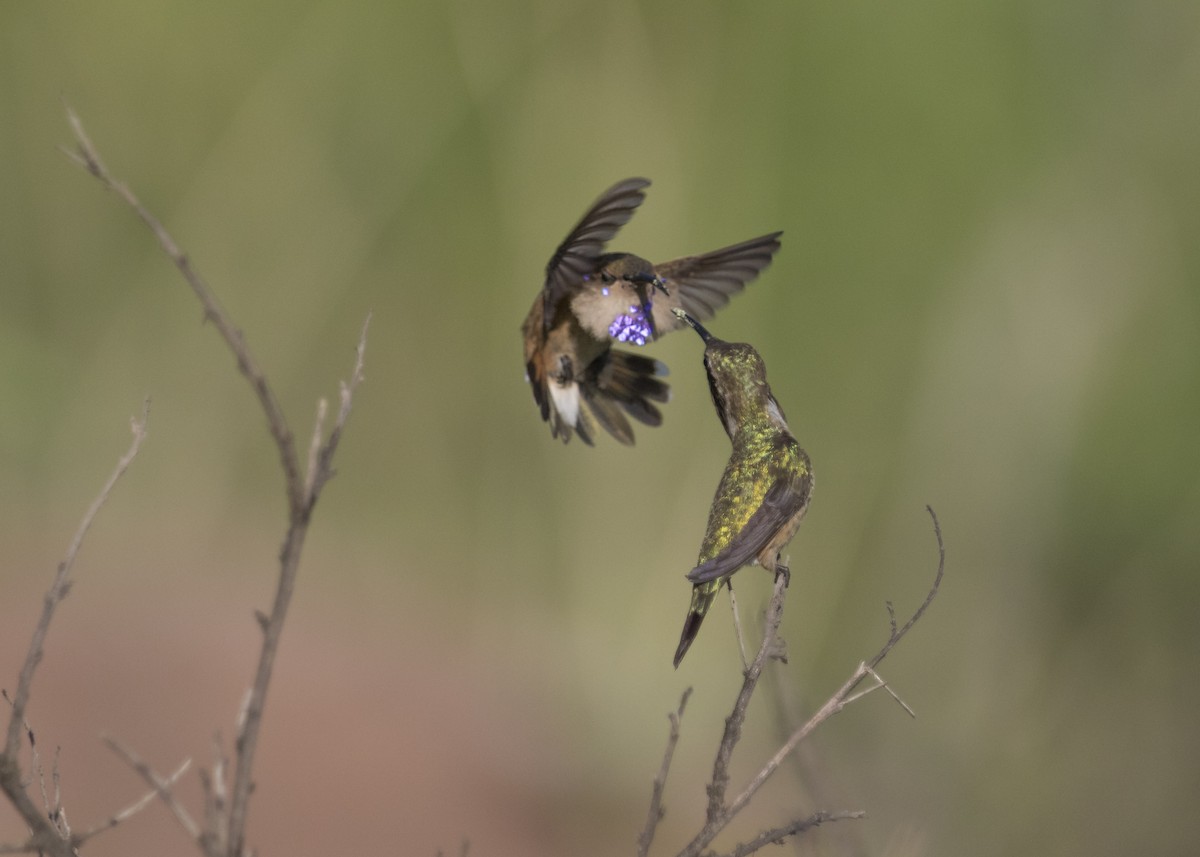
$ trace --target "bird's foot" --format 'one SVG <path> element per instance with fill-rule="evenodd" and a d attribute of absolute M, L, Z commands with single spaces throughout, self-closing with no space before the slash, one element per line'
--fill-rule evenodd
<path fill-rule="evenodd" d="M 786 589 L 790 584 L 790 571 L 789 567 L 778 562 L 775 567 L 775 574 L 777 580 L 781 575 L 784 579 L 784 584 Z"/>

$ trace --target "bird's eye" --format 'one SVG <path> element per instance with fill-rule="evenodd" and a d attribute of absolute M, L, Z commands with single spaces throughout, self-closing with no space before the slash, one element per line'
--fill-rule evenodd
<path fill-rule="evenodd" d="M 614 282 L 616 278 L 607 271 L 601 271 L 601 277 L 604 282 L 609 283 Z"/>

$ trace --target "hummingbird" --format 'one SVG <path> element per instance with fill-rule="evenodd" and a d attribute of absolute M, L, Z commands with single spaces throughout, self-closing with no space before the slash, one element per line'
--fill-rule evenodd
<path fill-rule="evenodd" d="M 630 253 L 604 251 L 607 244 L 643 201 L 649 180 L 631 177 L 612 186 L 593 203 L 547 263 L 544 285 L 522 326 L 526 372 L 543 420 L 550 424 L 552 436 L 568 443 L 574 433 L 591 446 L 597 423 L 623 444 L 635 443 L 627 415 L 649 426 L 661 425 L 662 415 L 655 403 L 668 402 L 667 367 L 660 361 L 628 351 L 612 348 L 613 342 L 641 346 L 685 325 L 671 311 L 680 307 L 696 318 L 708 319 L 766 268 L 779 248 L 779 231 L 703 254 L 656 264 Z"/>
<path fill-rule="evenodd" d="M 739 568 L 754 563 L 777 575 L 791 576 L 788 567 L 781 562 L 780 553 L 795 534 L 807 510 L 813 485 L 810 459 L 789 428 L 783 412 L 767 384 L 765 363 L 750 344 L 726 342 L 712 335 L 685 311 L 676 308 L 673 313 L 697 332 L 705 344 L 704 363 L 714 406 L 732 445 L 731 455 L 715 494 L 697 564 L 687 577 L 693 584 L 692 597 L 674 660 L 676 668 L 687 652 L 719 590 Z"/>

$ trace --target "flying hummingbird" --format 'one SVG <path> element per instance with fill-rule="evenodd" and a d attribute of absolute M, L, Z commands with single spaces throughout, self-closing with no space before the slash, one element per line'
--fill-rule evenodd
<path fill-rule="evenodd" d="M 613 341 L 640 346 L 684 325 L 671 311 L 681 307 L 696 318 L 707 319 L 769 265 L 780 246 L 779 231 L 704 254 L 656 264 L 629 253 L 604 253 L 605 246 L 643 201 L 649 180 L 631 177 L 605 190 L 556 250 L 547 265 L 544 285 L 522 326 L 527 375 L 543 420 L 549 422 L 553 436 L 569 442 L 574 431 L 591 446 L 597 422 L 623 444 L 635 443 L 627 415 L 649 426 L 661 425 L 662 417 L 654 402 L 668 402 L 667 368 L 661 361 L 611 347 Z"/>
<path fill-rule="evenodd" d="M 739 568 L 754 562 L 777 575 L 789 575 L 789 570 L 780 560 L 780 553 L 797 531 L 809 504 L 813 483 L 810 459 L 791 432 L 780 407 L 767 384 L 765 365 L 756 350 L 746 343 L 728 343 L 713 336 L 684 310 L 674 309 L 675 315 L 695 329 L 705 343 L 704 363 L 716 412 L 732 443 L 732 454 L 717 488 L 696 567 L 687 576 L 693 585 L 691 602 L 673 663 L 677 667 L 687 652 L 719 590 Z"/>

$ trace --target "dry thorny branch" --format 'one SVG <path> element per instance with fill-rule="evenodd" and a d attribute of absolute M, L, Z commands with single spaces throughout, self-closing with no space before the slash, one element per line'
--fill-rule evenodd
<path fill-rule="evenodd" d="M 745 669 L 743 683 L 730 714 L 715 759 L 712 777 L 706 788 L 708 800 L 705 823 L 694 837 L 679 853 L 679 857 L 699 857 L 723 829 L 738 815 L 796 747 L 819 726 L 849 705 L 871 692 L 884 687 L 911 716 L 912 711 L 877 674 L 875 669 L 923 615 L 938 593 L 944 572 L 945 552 L 939 521 L 932 508 L 926 506 L 932 521 L 938 549 L 938 564 L 934 581 L 924 600 L 903 626 L 897 626 L 893 605 L 887 602 L 890 626 L 889 638 L 872 658 L 859 664 L 844 684 L 803 724 L 792 733 L 738 795 L 728 801 L 729 764 L 739 739 L 750 700 L 758 684 L 764 666 L 778 651 L 777 632 L 781 622 L 787 584 L 782 576 L 776 579 L 773 593 L 767 608 L 762 642 L 755 658 Z M 661 768 L 653 783 L 650 809 L 646 824 L 638 839 L 638 857 L 647 856 L 658 823 L 663 816 L 662 795 L 679 734 L 681 718 L 692 689 L 688 688 L 683 694 L 678 711 L 670 714 L 670 730 Z M 746 857 L 768 844 L 777 843 L 829 821 L 863 818 L 864 811 L 819 812 L 778 827 L 764 831 L 748 842 L 735 847 L 730 857 Z M 856 694 L 856 689 L 869 676 L 875 683 Z"/>
<path fill-rule="evenodd" d="M 280 567 L 274 603 L 269 615 L 259 614 L 263 640 L 256 672 L 237 719 L 232 780 L 228 779 L 226 758 L 219 739 L 215 741 L 213 771 L 200 771 L 205 795 L 204 826 L 197 824 L 173 793 L 172 787 L 189 762 L 167 778 L 159 775 L 131 749 L 109 738 L 107 742 L 153 789 L 146 798 L 83 834 L 71 834 L 57 801 L 43 814 L 29 796 L 16 759 L 23 725 L 33 746 L 33 734 L 23 721 L 32 680 L 54 610 L 70 586 L 69 571 L 87 528 L 115 482 L 136 453 L 145 433 L 145 419 L 134 423 L 135 442 L 84 519 L 51 588 L 18 681 L 0 764 L 0 787 L 32 831 L 28 840 L 15 846 L 0 846 L 0 853 L 35 852 L 69 856 L 87 838 L 122 821 L 154 797 L 160 798 L 207 857 L 241 857 L 248 852 L 244 840 L 254 760 L 262 725 L 266 697 L 312 511 L 326 482 L 334 475 L 333 460 L 352 404 L 353 394 L 363 379 L 363 362 L 369 316 L 363 326 L 350 379 L 340 386 L 340 405 L 328 435 L 325 428 L 328 404 L 320 400 L 304 469 L 294 437 L 271 386 L 240 331 L 162 223 L 144 207 L 128 186 L 112 177 L 76 115 L 68 107 L 67 114 L 77 146 L 65 153 L 126 203 L 147 226 L 202 305 L 205 319 L 215 325 L 257 398 L 280 456 L 288 507 L 288 523 L 279 557 Z"/>

